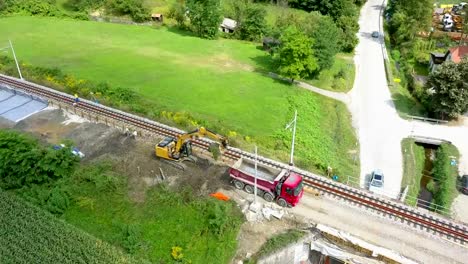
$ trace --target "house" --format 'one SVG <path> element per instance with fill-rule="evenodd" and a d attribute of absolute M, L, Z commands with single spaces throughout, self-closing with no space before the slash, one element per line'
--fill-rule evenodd
<path fill-rule="evenodd" d="M 468 56 L 468 46 L 458 46 L 456 47 L 451 48 L 445 53 L 438 53 L 434 52 L 430 53 L 430 63 L 429 68 L 431 72 L 434 72 L 440 65 L 446 61 L 451 61 L 455 63 L 459 63 L 462 59 L 463 57 Z"/>
<path fill-rule="evenodd" d="M 234 20 L 228 18 L 224 18 L 220 26 L 220 31 L 227 33 L 233 33 L 235 29 L 237 26 L 237 22 Z"/>

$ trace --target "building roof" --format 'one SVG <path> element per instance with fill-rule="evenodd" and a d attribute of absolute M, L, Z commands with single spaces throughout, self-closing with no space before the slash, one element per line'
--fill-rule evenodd
<path fill-rule="evenodd" d="M 236 28 L 237 24 L 238 23 L 234 20 L 228 18 L 224 18 L 221 25 L 222 26 L 229 29 L 234 30 Z"/>
<path fill-rule="evenodd" d="M 444 53 L 432 52 L 430 53 L 433 57 L 438 58 L 445 58 L 446 54 Z"/>
<path fill-rule="evenodd" d="M 444 8 L 434 8 L 434 13 L 437 14 L 443 14 L 444 12 Z"/>
<path fill-rule="evenodd" d="M 459 63 L 463 57 L 468 56 L 468 46 L 457 46 L 459 47 L 454 47 L 449 49 L 449 51 L 451 54 L 451 60 L 456 63 Z"/>

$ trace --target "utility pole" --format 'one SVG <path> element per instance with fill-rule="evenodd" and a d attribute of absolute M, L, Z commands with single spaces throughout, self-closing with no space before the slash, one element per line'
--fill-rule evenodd
<path fill-rule="evenodd" d="M 295 110 L 295 113 L 294 118 L 286 127 L 286 129 L 289 129 L 293 124 L 293 131 L 292 142 L 291 149 L 290 160 L 289 164 L 290 166 L 294 166 L 293 159 L 294 150 L 295 140 L 296 129 L 297 117 L 297 110 Z"/>
<path fill-rule="evenodd" d="M 21 73 L 18 61 L 17 60 L 13 46 L 11 40 L 9 40 L 10 47 L 12 51 L 14 59 L 15 59 L 16 64 L 19 75 L 21 80 L 24 80 Z"/>
<path fill-rule="evenodd" d="M 255 172 L 254 177 L 255 175 L 254 180 L 254 204 L 256 204 L 257 200 L 256 201 L 257 197 L 257 158 L 258 160 L 257 151 L 257 147 L 255 144 Z"/>

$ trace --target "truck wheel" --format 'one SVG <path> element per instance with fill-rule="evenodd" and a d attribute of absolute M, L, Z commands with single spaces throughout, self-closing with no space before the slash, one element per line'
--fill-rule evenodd
<path fill-rule="evenodd" d="M 282 207 L 287 207 L 288 205 L 288 203 L 283 198 L 279 198 L 281 199 L 278 199 L 277 203 Z"/>
<path fill-rule="evenodd" d="M 244 189 L 247 193 L 251 194 L 254 193 L 254 187 L 250 185 L 245 185 Z"/>
<path fill-rule="evenodd" d="M 237 189 L 242 190 L 244 187 L 244 183 L 240 181 L 236 181 L 238 180 L 234 181 L 234 185 Z"/>
<path fill-rule="evenodd" d="M 263 196 L 264 199 L 268 202 L 272 202 L 274 198 L 273 194 L 266 192 L 265 192 Z"/>

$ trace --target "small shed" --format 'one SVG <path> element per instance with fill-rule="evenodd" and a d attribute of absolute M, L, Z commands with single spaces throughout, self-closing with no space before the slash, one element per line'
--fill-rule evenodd
<path fill-rule="evenodd" d="M 263 38 L 263 42 L 262 40 L 264 50 L 271 51 L 271 49 L 280 45 L 281 44 L 280 40 L 277 39 L 272 37 L 267 37 Z"/>
<path fill-rule="evenodd" d="M 228 18 L 224 18 L 220 26 L 220 30 L 223 32 L 228 33 L 233 33 L 235 29 L 237 26 L 237 21 Z"/>
<path fill-rule="evenodd" d="M 152 14 L 151 17 L 152 20 L 154 21 L 161 22 L 162 24 L 163 20 L 163 15 L 161 14 Z"/>
<path fill-rule="evenodd" d="M 446 53 L 441 53 L 433 52 L 431 53 L 430 54 L 430 64 L 429 68 L 431 72 L 434 72 L 437 68 L 441 64 L 446 61 Z"/>

